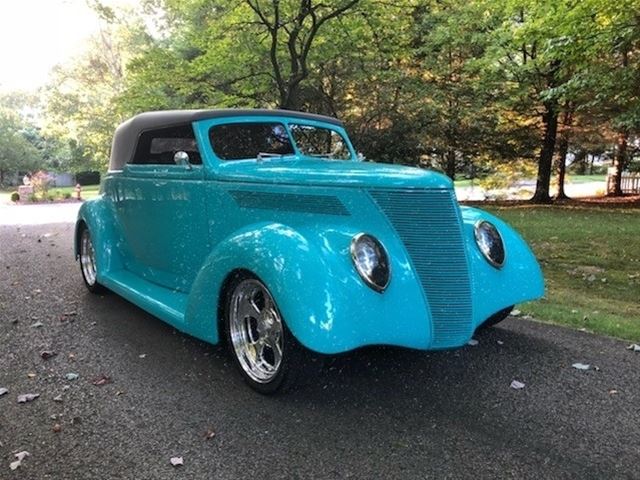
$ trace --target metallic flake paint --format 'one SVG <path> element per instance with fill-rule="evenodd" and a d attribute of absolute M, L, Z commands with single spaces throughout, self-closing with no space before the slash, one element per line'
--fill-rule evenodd
<path fill-rule="evenodd" d="M 367 192 L 369 188 L 452 189 L 451 180 L 439 174 L 415 168 L 358 162 L 353 147 L 349 145 L 354 161 L 336 161 L 300 158 L 223 162 L 217 159 L 210 148 L 207 131 L 214 124 L 231 121 L 257 121 L 253 116 L 194 121 L 194 128 L 204 163 L 189 170 L 182 166 L 127 166 L 120 172 L 110 172 L 104 179 L 100 196 L 82 204 L 77 223 L 86 223 L 94 239 L 99 282 L 145 310 L 186 333 L 212 343 L 219 342 L 219 301 L 226 278 L 236 270 L 249 270 L 259 277 L 271 292 L 289 329 L 304 346 L 322 353 L 339 353 L 366 345 L 383 344 L 422 349 L 433 348 L 431 312 L 403 242 Z M 494 313 L 510 305 L 541 297 L 545 288 L 537 261 L 522 238 L 502 221 L 480 210 L 461 206 L 460 210 L 472 292 L 472 331 Z M 382 295 L 365 285 L 352 264 L 349 245 L 354 235 L 364 231 L 378 238 L 389 254 L 393 276 Z M 508 259 L 500 270 L 493 268 L 479 251 L 474 238 L 474 224 L 485 219 L 496 225 L 504 241 Z M 244 191 L 249 197 L 257 192 L 281 199 L 319 197 L 326 210 L 295 208 L 264 208 L 248 201 L 236 202 Z M 291 123 L 304 123 L 334 129 L 349 139 L 341 126 L 291 118 Z M 325 205 L 342 205 L 348 214 L 341 210 L 338 215 Z M 286 125 L 287 117 L 277 117 Z"/>

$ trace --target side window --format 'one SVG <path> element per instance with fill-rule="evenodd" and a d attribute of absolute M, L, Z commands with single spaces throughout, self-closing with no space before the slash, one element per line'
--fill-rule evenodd
<path fill-rule="evenodd" d="M 130 163 L 135 164 L 158 165 L 175 165 L 174 160 L 175 153 L 182 150 L 188 154 L 191 164 L 202 164 L 202 160 L 191 124 L 180 126 L 146 131 L 141 133 L 138 142 L 134 156 Z"/>

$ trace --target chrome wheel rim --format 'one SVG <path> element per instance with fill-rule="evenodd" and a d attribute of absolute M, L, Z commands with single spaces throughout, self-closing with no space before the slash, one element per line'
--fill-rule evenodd
<path fill-rule="evenodd" d="M 229 331 L 235 355 L 243 371 L 254 381 L 263 384 L 269 383 L 278 373 L 283 359 L 283 327 L 282 320 L 272 297 L 265 286 L 255 278 L 241 281 L 234 290 L 231 297 Z"/>
<path fill-rule="evenodd" d="M 89 286 L 94 286 L 96 282 L 96 272 L 95 253 L 89 231 L 85 228 L 82 232 L 80 248 L 80 259 L 81 267 L 85 280 Z"/>

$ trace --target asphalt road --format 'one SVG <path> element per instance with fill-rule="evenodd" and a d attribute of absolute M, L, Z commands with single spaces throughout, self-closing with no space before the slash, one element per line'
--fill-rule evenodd
<path fill-rule="evenodd" d="M 493 330 L 477 334 L 479 344 L 456 351 L 432 353 L 386 348 L 368 348 L 332 359 L 312 371 L 297 390 L 280 397 L 263 397 L 246 388 L 224 351 L 181 334 L 113 294 L 97 297 L 86 292 L 71 252 L 72 224 L 62 224 L 0 227 L 0 385 L 10 392 L 0 397 L 0 479 L 147 479 L 262 478 L 640 478 L 640 354 L 627 350 L 625 342 L 520 319 L 509 319 Z M 15 452 L 26 450 L 31 453 L 16 471 L 8 469 Z M 28 404 L 17 404 L 18 394 L 37 393 L 41 396 Z M 185 466 L 174 468 L 169 462 L 171 457 L 183 456 Z M 99 387 L 91 383 L 105 374 L 112 382 Z M 585 372 L 570 367 L 577 361 L 593 366 Z M 523 390 L 509 388 L 513 379 L 526 383 Z M 40 354 L 49 349 L 58 355 L 45 361 Z M 78 373 L 79 379 L 68 381 L 66 373 Z M 205 438 L 208 431 L 216 432 L 214 438 Z"/>

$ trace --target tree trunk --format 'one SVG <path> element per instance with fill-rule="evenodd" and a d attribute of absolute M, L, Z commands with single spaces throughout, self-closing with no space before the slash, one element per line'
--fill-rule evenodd
<path fill-rule="evenodd" d="M 539 156 L 536 189 L 535 193 L 531 200 L 532 203 L 551 203 L 551 198 L 549 194 L 553 156 L 555 147 L 558 125 L 558 117 L 557 106 L 555 102 L 545 102 L 545 111 L 542 118 L 544 126 L 544 136 L 542 148 Z"/>
<path fill-rule="evenodd" d="M 563 116 L 562 129 L 558 146 L 557 172 L 558 176 L 558 190 L 556 200 L 565 200 L 569 198 L 566 194 L 565 190 L 566 164 L 566 159 L 568 151 L 570 133 L 570 129 L 572 121 L 572 113 L 569 105 L 566 105 L 566 109 Z"/>
<path fill-rule="evenodd" d="M 456 152 L 452 149 L 448 149 L 447 152 L 446 157 L 445 172 L 448 177 L 453 181 L 455 180 L 456 166 Z"/>
<path fill-rule="evenodd" d="M 573 164 L 578 174 L 582 175 L 586 174 L 587 165 L 588 161 L 586 151 L 580 149 L 575 152 L 575 156 Z"/>
<path fill-rule="evenodd" d="M 623 196 L 623 193 L 621 185 L 623 171 L 626 167 L 627 159 L 627 153 L 628 133 L 624 131 L 618 133 L 616 153 L 614 159 L 614 163 L 613 165 L 615 169 L 614 180 L 614 190 L 609 196 Z"/>
<path fill-rule="evenodd" d="M 299 82 L 294 84 L 288 84 L 285 88 L 285 93 L 280 102 L 279 108 L 286 110 L 300 110 L 300 86 Z"/>
<path fill-rule="evenodd" d="M 565 186 L 566 166 L 566 159 L 568 151 L 568 146 L 569 144 L 567 136 L 563 135 L 559 142 L 558 149 L 558 162 L 557 166 L 558 182 L 558 192 L 556 196 L 556 200 L 565 200 L 569 198 L 566 194 L 564 187 Z"/>

